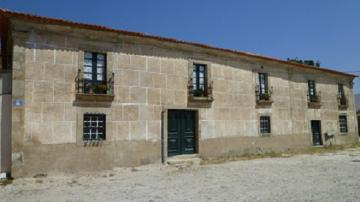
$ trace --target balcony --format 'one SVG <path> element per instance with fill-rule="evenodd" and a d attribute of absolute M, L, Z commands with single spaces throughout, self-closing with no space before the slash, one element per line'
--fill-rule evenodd
<path fill-rule="evenodd" d="M 313 95 L 308 94 L 308 107 L 310 108 L 319 109 L 321 106 L 321 95 L 319 91 L 317 94 Z"/>
<path fill-rule="evenodd" d="M 193 82 L 191 78 L 188 82 L 188 87 L 187 85 L 188 91 L 188 103 L 189 107 L 204 107 L 206 108 L 211 107 L 211 103 L 213 102 L 213 83 L 211 82 L 208 84 L 204 90 L 198 89 L 195 90 L 193 86 Z"/>
<path fill-rule="evenodd" d="M 339 95 L 337 96 L 338 106 L 339 110 L 346 110 L 348 107 L 348 103 L 347 96 L 345 95 Z"/>
<path fill-rule="evenodd" d="M 83 74 L 79 68 L 77 75 L 75 79 L 76 99 L 76 100 L 94 102 L 110 102 L 114 100 L 114 73 L 112 73 L 110 78 L 105 82 L 107 83 L 98 83 L 92 82 L 83 78 Z"/>
<path fill-rule="evenodd" d="M 259 89 L 261 88 L 257 87 L 255 91 L 256 99 L 256 106 L 258 107 L 262 107 L 271 106 L 273 102 L 272 97 L 272 93 L 273 89 L 272 87 L 268 90 L 264 90 L 266 91 L 261 93 Z"/>

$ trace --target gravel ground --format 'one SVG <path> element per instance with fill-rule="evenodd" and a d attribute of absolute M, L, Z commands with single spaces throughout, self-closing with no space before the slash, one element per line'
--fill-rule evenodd
<path fill-rule="evenodd" d="M 14 180 L 12 184 L 0 188 L 0 201 L 127 201 L 143 201 L 148 202 L 167 201 L 327 201 L 360 201 L 360 147 L 332 153 L 308 155 L 299 155 L 288 158 L 270 158 L 232 162 L 221 164 L 200 166 L 178 170 L 174 167 L 155 165 L 133 168 L 121 168 L 110 171 L 93 174 L 50 176 L 39 178 L 23 178 Z"/>

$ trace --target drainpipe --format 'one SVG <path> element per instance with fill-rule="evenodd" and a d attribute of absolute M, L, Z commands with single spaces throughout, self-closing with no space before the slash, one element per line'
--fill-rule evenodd
<path fill-rule="evenodd" d="M 165 162 L 164 147 L 164 116 L 165 112 L 163 109 L 161 112 L 161 162 L 163 163 Z"/>
<path fill-rule="evenodd" d="M 1 158 L 0 163 L 0 180 L 7 179 L 11 179 L 12 156 L 11 145 L 11 140 L 12 118 L 12 75 L 11 70 L 2 70 L 0 73 L 0 81 L 1 85 L 0 90 L 0 98 L 1 102 L 0 107 L 1 116 L 0 127 L 0 154 Z"/>

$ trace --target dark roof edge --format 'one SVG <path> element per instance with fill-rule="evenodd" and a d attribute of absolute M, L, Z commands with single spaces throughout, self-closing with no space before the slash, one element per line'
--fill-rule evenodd
<path fill-rule="evenodd" d="M 95 25 L 91 24 L 81 23 L 61 19 L 51 18 L 29 14 L 18 12 L 11 11 L 4 9 L 0 9 L 0 14 L 8 18 L 12 18 L 21 19 L 27 21 L 31 21 L 39 23 L 52 24 L 77 27 L 79 28 L 92 30 L 113 32 L 130 36 L 140 37 L 174 43 L 189 45 L 198 47 L 208 49 L 230 53 L 260 59 L 277 62 L 294 66 L 299 67 L 304 69 L 308 69 L 326 72 L 345 76 L 352 77 L 358 77 L 358 75 L 352 74 L 347 73 L 334 70 L 327 68 L 322 68 L 314 67 L 297 63 L 287 61 L 275 58 L 248 53 L 229 49 L 214 47 L 198 43 L 183 41 L 171 38 L 159 37 L 160 36 L 148 35 L 143 33 L 137 32 L 133 32 L 122 30 L 115 29 L 103 26 Z"/>

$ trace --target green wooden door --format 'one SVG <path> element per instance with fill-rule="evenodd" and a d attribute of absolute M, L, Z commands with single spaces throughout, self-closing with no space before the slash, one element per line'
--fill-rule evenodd
<path fill-rule="evenodd" d="M 195 151 L 195 114 L 193 111 L 181 110 L 169 110 L 168 115 L 168 156 L 171 156 L 185 154 L 193 154 Z"/>
<path fill-rule="evenodd" d="M 321 132 L 321 122 L 316 120 L 312 120 L 311 123 L 312 137 L 312 141 L 314 146 L 318 145 L 322 145 Z"/>

